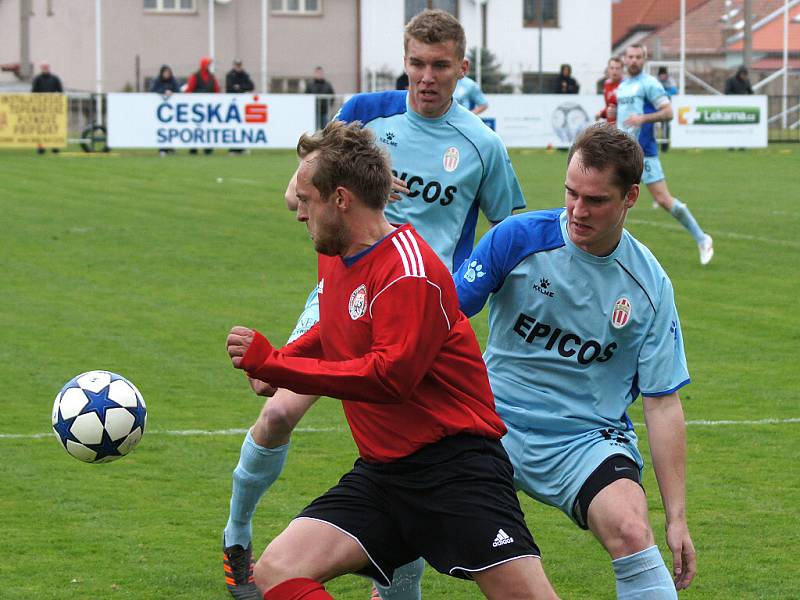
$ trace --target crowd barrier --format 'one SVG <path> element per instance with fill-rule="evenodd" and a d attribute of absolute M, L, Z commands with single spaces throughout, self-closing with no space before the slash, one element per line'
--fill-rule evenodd
<path fill-rule="evenodd" d="M 175 94 L 169 97 L 144 93 L 93 94 L 87 93 L 68 93 L 65 111 L 66 133 L 63 143 L 78 143 L 87 151 L 101 151 L 110 148 L 294 148 L 300 134 L 320 127 L 330 119 L 350 95 L 267 94 Z M 675 115 L 669 127 L 658 129 L 661 135 L 667 134 L 671 147 L 765 147 L 769 141 L 800 141 L 798 97 L 787 98 L 770 96 L 676 96 L 671 99 Z M 583 128 L 595 120 L 595 114 L 603 107 L 600 95 L 489 95 L 488 110 L 481 116 L 485 123 L 496 131 L 507 147 L 568 147 Z M 31 135 L 11 144 L 2 127 L 10 122 L 3 110 L 3 99 L 11 95 L 0 94 L 0 147 L 35 145 Z M 33 122 L 45 122 L 39 107 L 27 117 Z M 21 96 L 33 99 L 33 95 L 12 95 L 18 97 L 14 104 L 19 108 Z"/>

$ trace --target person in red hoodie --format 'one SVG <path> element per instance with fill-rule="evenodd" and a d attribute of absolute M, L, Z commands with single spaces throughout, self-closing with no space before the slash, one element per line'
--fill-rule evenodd
<path fill-rule="evenodd" d="M 596 120 L 602 119 L 613 125 L 616 121 L 617 101 L 616 90 L 622 80 L 623 72 L 623 65 L 621 59 L 614 57 L 609 59 L 606 71 L 607 75 L 603 88 L 605 107 L 595 115 Z"/>
<path fill-rule="evenodd" d="M 210 57 L 202 57 L 200 61 L 200 69 L 189 77 L 185 91 L 187 93 L 220 93 L 220 88 L 219 84 L 214 74 L 209 70 L 213 61 Z M 213 148 L 205 148 L 203 153 L 210 154 L 213 152 Z M 190 149 L 190 154 L 197 154 L 197 149 Z"/>

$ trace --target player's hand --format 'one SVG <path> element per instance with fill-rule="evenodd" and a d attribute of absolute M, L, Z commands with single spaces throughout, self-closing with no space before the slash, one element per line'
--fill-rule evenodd
<path fill-rule="evenodd" d="M 248 376 L 249 383 L 252 390 L 259 396 L 272 397 L 278 389 L 265 382 L 257 379 L 252 378 Z"/>
<path fill-rule="evenodd" d="M 235 368 L 241 368 L 242 360 L 249 346 L 252 342 L 254 338 L 253 330 L 242 326 L 234 326 L 230 331 L 227 337 L 227 351 Z"/>
<path fill-rule="evenodd" d="M 685 521 L 671 523 L 667 523 L 666 532 L 666 539 L 673 557 L 673 573 L 676 590 L 680 590 L 688 588 L 696 573 L 696 555 L 694 546 L 689 533 L 688 527 Z"/>
<path fill-rule="evenodd" d="M 392 186 L 389 198 L 389 202 L 395 202 L 403 199 L 403 195 L 402 197 L 401 194 L 405 195 L 409 193 L 409 189 L 405 181 L 393 176 Z"/>
<path fill-rule="evenodd" d="M 632 115 L 626 119 L 623 124 L 627 127 L 639 127 L 645 123 L 644 117 L 641 115 Z"/>

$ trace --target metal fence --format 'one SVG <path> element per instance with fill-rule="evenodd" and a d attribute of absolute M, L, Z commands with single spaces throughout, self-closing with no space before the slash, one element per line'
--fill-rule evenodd
<path fill-rule="evenodd" d="M 108 150 L 106 143 L 105 95 L 85 92 L 68 92 L 67 96 L 68 100 L 68 144 L 77 143 L 87 152 L 104 151 Z"/>
<path fill-rule="evenodd" d="M 768 138 L 770 143 L 783 142 L 800 142 L 800 95 L 769 95 L 768 100 Z"/>

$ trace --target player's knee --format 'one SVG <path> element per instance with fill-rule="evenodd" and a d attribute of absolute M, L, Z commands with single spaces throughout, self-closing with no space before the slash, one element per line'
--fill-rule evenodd
<path fill-rule="evenodd" d="M 271 552 L 269 546 L 256 563 L 254 567 L 254 579 L 256 584 L 260 590 L 265 591 L 286 580 L 298 576 L 292 570 L 290 561 L 276 552 Z"/>
<path fill-rule="evenodd" d="M 654 541 L 652 531 L 646 520 L 641 518 L 637 515 L 634 515 L 621 521 L 617 528 L 617 542 L 622 552 L 626 555 L 641 551 L 653 545 Z"/>
<path fill-rule="evenodd" d="M 264 421 L 266 437 L 269 439 L 278 439 L 283 440 L 289 437 L 302 415 L 297 413 L 296 407 L 292 404 L 279 402 L 273 403 L 268 402 L 265 408 L 259 417 L 259 421 Z"/>

